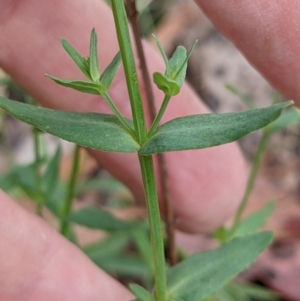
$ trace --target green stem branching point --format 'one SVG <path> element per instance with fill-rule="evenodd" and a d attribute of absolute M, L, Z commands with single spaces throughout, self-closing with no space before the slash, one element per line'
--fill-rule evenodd
<path fill-rule="evenodd" d="M 120 122 L 129 133 L 135 138 L 136 138 L 136 135 L 134 130 L 130 125 L 128 122 L 122 115 L 116 106 L 107 92 L 106 93 L 102 95 L 106 102 L 109 106 L 113 112 Z"/>
<path fill-rule="evenodd" d="M 171 96 L 167 95 L 165 95 L 164 99 L 157 115 L 148 133 L 148 138 L 152 136 L 155 132 L 163 116 L 171 98 Z"/>

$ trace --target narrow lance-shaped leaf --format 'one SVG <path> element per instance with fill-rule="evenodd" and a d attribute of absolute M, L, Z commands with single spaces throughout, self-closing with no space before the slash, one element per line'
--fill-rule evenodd
<path fill-rule="evenodd" d="M 187 68 L 187 64 L 185 61 L 187 56 L 186 51 L 186 49 L 182 46 L 178 46 L 169 61 L 169 65 L 166 71 L 166 75 L 177 82 L 179 86 L 181 86 L 185 78 L 186 68 Z M 183 63 L 184 64 L 182 72 L 180 72 L 177 76 L 178 71 L 182 68 Z M 175 78 L 176 76 L 178 77 L 179 78 Z"/>
<path fill-rule="evenodd" d="M 72 59 L 82 72 L 87 78 L 91 79 L 91 77 L 89 71 L 89 67 L 85 58 L 80 55 L 69 43 L 69 42 L 65 40 L 61 40 L 61 43 L 63 47 Z"/>
<path fill-rule="evenodd" d="M 59 170 L 61 159 L 61 155 L 62 151 L 61 150 L 61 146 L 58 146 L 56 152 L 48 163 L 42 182 L 45 189 L 46 196 L 52 193 L 55 189 L 58 183 L 59 179 Z"/>
<path fill-rule="evenodd" d="M 85 93 L 96 95 L 103 95 L 107 90 L 101 83 L 97 82 L 91 82 L 79 80 L 66 80 L 62 79 L 46 74 L 46 76 L 50 78 L 56 82 L 56 83 L 65 87 L 71 88 L 78 91 Z"/>
<path fill-rule="evenodd" d="M 231 238 L 239 236 L 241 236 L 254 233 L 260 229 L 265 223 L 266 221 L 273 211 L 275 206 L 274 202 L 269 202 L 263 209 L 252 214 L 240 222 L 240 224 L 232 235 Z"/>
<path fill-rule="evenodd" d="M 277 120 L 270 124 L 266 127 L 266 131 L 269 133 L 274 133 L 274 132 L 282 130 L 292 125 L 300 124 L 300 110 L 296 108 L 293 107 L 288 110 L 285 111 Z"/>
<path fill-rule="evenodd" d="M 37 107 L 16 102 L 0 97 L 0 107 L 16 118 L 36 127 L 44 131 L 64 139 L 78 144 L 83 146 L 105 151 L 130 153 L 135 152 L 139 149 L 139 145 L 134 139 L 123 127 L 115 116 L 106 114 L 69 112 L 63 111 L 58 111 Z"/>
<path fill-rule="evenodd" d="M 162 125 L 155 133 L 140 149 L 139 152 L 142 155 L 152 155 L 158 153 L 195 149 L 200 149 L 228 143 L 236 140 L 258 129 L 262 128 L 280 116 L 282 110 L 292 104 L 292 102 L 277 104 L 267 108 L 250 110 L 238 113 L 212 114 L 193 115 L 174 119 Z"/>
<path fill-rule="evenodd" d="M 108 90 L 113 80 L 120 65 L 121 61 L 121 55 L 119 51 L 105 70 L 101 76 L 100 79 L 101 84 Z"/>
<path fill-rule="evenodd" d="M 98 81 L 100 77 L 99 63 L 98 59 L 97 44 L 97 35 L 95 29 L 93 29 L 91 33 L 90 42 L 90 55 L 89 59 L 90 70 L 90 74 L 93 81 Z"/>
<path fill-rule="evenodd" d="M 98 229 L 109 231 L 124 230 L 129 229 L 133 227 L 133 223 L 131 222 L 123 221 L 114 217 L 112 214 L 99 208 L 91 207 L 87 207 L 72 213 L 66 217 L 69 222 L 76 223 L 89 228 Z"/>
<path fill-rule="evenodd" d="M 218 290 L 228 281 L 234 277 L 240 272 L 251 265 L 263 250 L 270 244 L 273 236 L 271 232 L 263 232 L 234 239 L 215 250 L 195 254 L 168 270 L 167 285 L 167 292 L 168 300 L 172 300 L 180 298 L 186 301 L 202 301 L 209 297 Z"/>
<path fill-rule="evenodd" d="M 129 286 L 130 290 L 134 293 L 137 298 L 142 301 L 154 301 L 154 297 L 145 289 L 139 285 L 135 284 L 129 284 Z"/>

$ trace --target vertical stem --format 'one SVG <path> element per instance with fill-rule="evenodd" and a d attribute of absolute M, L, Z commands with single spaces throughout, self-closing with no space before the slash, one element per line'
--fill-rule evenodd
<path fill-rule="evenodd" d="M 254 185 L 257 175 L 261 162 L 263 154 L 264 154 L 269 136 L 269 133 L 265 130 L 264 129 L 262 138 L 260 140 L 258 147 L 252 166 L 250 174 L 248 180 L 245 192 L 241 203 L 236 214 L 235 218 L 234 223 L 230 231 L 231 235 L 233 233 L 238 226 L 240 222 L 242 214 L 243 213 L 248 201 L 250 195 L 253 189 Z"/>
<path fill-rule="evenodd" d="M 64 205 L 61 217 L 61 221 L 60 232 L 62 235 L 66 236 L 68 229 L 69 223 L 65 220 L 66 216 L 70 213 L 71 210 L 74 197 L 75 186 L 78 173 L 79 169 L 80 145 L 76 145 L 74 152 L 72 168 L 68 185 L 66 198 L 64 202 Z"/>
<path fill-rule="evenodd" d="M 111 1 L 114 18 L 116 29 L 117 36 L 121 54 L 127 85 L 128 92 L 130 100 L 133 120 L 134 125 L 137 136 L 138 141 L 141 145 L 145 142 L 147 133 L 144 113 L 137 75 L 133 53 L 131 45 L 129 32 L 126 15 L 124 4 L 123 0 L 113 0 Z"/>
<path fill-rule="evenodd" d="M 154 270 L 155 282 L 155 292 L 156 300 L 162 301 L 166 301 L 166 280 L 165 263 L 164 250 L 163 235 L 159 210 L 152 157 L 153 156 L 143 156 L 139 155 L 139 159 L 145 192 L 149 218 L 151 242 L 152 253 L 155 271 Z M 134 125 L 138 141 L 141 145 L 147 140 L 147 133 L 144 113 L 142 101 L 138 83 L 137 74 L 130 39 L 126 15 L 124 4 L 123 0 L 112 0 L 112 7 L 116 29 L 124 69 L 131 106 Z"/>
<path fill-rule="evenodd" d="M 141 34 L 135 0 L 126 0 L 125 5 L 128 17 L 132 26 L 133 33 L 137 51 L 143 81 L 144 85 L 147 103 L 151 118 L 151 124 L 154 121 L 157 113 L 156 111 L 153 92 L 148 68 L 144 52 L 144 50 L 141 38 Z M 165 218 L 167 239 L 166 248 L 167 258 L 169 262 L 172 266 L 177 263 L 176 250 L 175 238 L 174 219 L 174 214 L 170 198 L 168 183 L 168 176 L 167 172 L 165 154 L 157 154 L 158 162 L 158 170 L 160 177 L 160 186 L 162 190 L 162 197 L 161 204 L 163 204 L 165 212 Z M 149 132 L 148 135 L 149 138 Z"/>
<path fill-rule="evenodd" d="M 159 210 L 157 195 L 155 180 L 153 163 L 152 156 L 139 156 L 145 193 L 147 201 L 148 216 L 149 220 L 150 230 L 151 243 L 154 266 L 155 286 L 156 300 L 162 301 L 166 301 L 166 279 L 165 262 L 164 249 L 163 236 L 160 213 Z"/>
<path fill-rule="evenodd" d="M 135 0 L 126 0 L 125 4 L 126 6 L 126 10 L 129 20 L 131 24 L 135 43 L 139 60 L 140 68 L 143 80 L 145 92 L 146 92 L 147 101 L 149 108 L 150 115 L 153 122 L 156 115 L 156 110 L 154 101 L 154 97 L 150 78 L 143 47 L 141 39 L 141 34 L 138 19 L 138 14 L 135 3 Z"/>

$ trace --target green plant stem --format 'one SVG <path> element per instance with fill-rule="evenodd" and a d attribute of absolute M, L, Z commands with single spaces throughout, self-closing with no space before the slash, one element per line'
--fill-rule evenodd
<path fill-rule="evenodd" d="M 127 20 L 126 13 L 123 0 L 113 0 L 111 1 L 114 18 L 116 29 L 117 36 L 121 54 L 126 80 L 129 97 L 131 105 L 132 114 L 134 126 L 136 133 L 138 142 L 142 145 L 146 139 L 147 133 L 144 113 L 137 75 L 133 53 L 130 38 Z"/>
<path fill-rule="evenodd" d="M 80 148 L 81 147 L 77 144 L 74 151 L 73 160 L 73 161 L 71 173 L 68 185 L 67 190 L 66 198 L 64 202 L 64 205 L 61 217 L 61 220 L 60 233 L 65 236 L 67 235 L 68 228 L 69 224 L 67 220 L 66 219 L 67 216 L 70 212 L 72 208 L 72 204 L 74 199 L 75 186 L 79 169 Z"/>
<path fill-rule="evenodd" d="M 264 152 L 265 152 L 268 140 L 268 139 L 270 135 L 267 131 L 268 130 L 264 130 L 263 135 L 260 140 L 258 147 L 252 166 L 250 174 L 248 180 L 245 192 L 241 203 L 237 211 L 233 225 L 230 231 L 232 235 L 238 226 L 241 220 L 242 215 L 246 206 L 250 195 L 253 189 L 258 172 Z"/>
<path fill-rule="evenodd" d="M 152 156 L 143 156 L 139 155 L 139 159 L 141 168 L 144 187 L 147 203 L 148 214 L 149 222 L 152 253 L 154 265 L 155 286 L 156 300 L 162 301 L 166 301 L 166 277 L 165 264 L 164 247 L 163 236 L 160 213 L 158 203 L 157 193 L 155 180 L 153 163 Z"/>
<path fill-rule="evenodd" d="M 148 133 L 148 137 L 151 137 L 155 132 L 158 126 L 160 121 L 161 121 L 162 117 L 165 112 L 166 109 L 171 98 L 171 96 L 167 95 L 165 95 L 164 99 L 157 115 Z"/>
<path fill-rule="evenodd" d="M 152 156 L 143 156 L 139 155 L 139 159 L 145 192 L 148 211 L 152 253 L 154 265 L 155 287 L 155 292 L 156 300 L 162 301 L 166 301 L 166 280 L 165 263 L 164 250 L 163 235 L 159 210 L 153 163 Z M 116 29 L 127 85 L 131 106 L 133 120 L 138 142 L 142 145 L 147 140 L 147 132 L 143 107 L 141 96 L 138 83 L 137 75 L 133 53 L 131 45 L 125 8 L 123 0 L 111 0 Z"/>
<path fill-rule="evenodd" d="M 135 139 L 136 135 L 133 128 L 130 125 L 122 115 L 118 109 L 115 105 L 108 93 L 105 93 L 103 96 L 103 97 L 120 122 Z"/>
<path fill-rule="evenodd" d="M 164 216 L 166 232 L 166 256 L 169 263 L 172 266 L 177 263 L 177 259 L 175 237 L 175 225 L 173 209 L 170 198 L 167 167 L 164 153 L 162 153 L 157 155 L 158 163 L 158 169 L 162 198 L 161 196 L 160 204 L 162 204 L 165 211 L 165 216 Z M 135 43 L 139 60 L 139 64 L 143 81 L 147 102 L 152 124 L 157 114 L 155 104 L 153 91 L 149 71 L 146 60 L 143 46 L 141 36 L 140 26 L 138 20 L 138 13 L 135 0 L 125 0 L 125 6 L 128 18 L 131 24 Z"/>
<path fill-rule="evenodd" d="M 34 144 L 35 162 L 35 185 L 38 192 L 37 201 L 36 213 L 40 216 L 42 216 L 43 200 L 40 195 L 41 187 L 41 179 L 40 168 L 41 158 L 40 139 L 40 134 L 38 129 L 34 128 L 33 129 Z"/>

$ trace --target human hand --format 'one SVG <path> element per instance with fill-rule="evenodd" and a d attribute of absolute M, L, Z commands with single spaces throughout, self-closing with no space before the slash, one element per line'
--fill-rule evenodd
<path fill-rule="evenodd" d="M 29 0 L 24 2 L 9 1 L 7 14 L 0 16 L 0 24 L 1 34 L 0 65 L 20 84 L 45 106 L 68 110 L 109 112 L 105 104 L 98 98 L 84 95 L 59 87 L 43 77 L 44 72 L 67 78 L 77 78 L 81 75 L 64 53 L 59 43 L 60 38 L 65 38 L 82 53 L 87 53 L 90 28 L 96 27 L 99 37 L 100 63 L 103 69 L 118 50 L 109 9 L 101 2 L 96 0 L 84 1 L 76 1 L 66 0 L 62 2 Z M 5 300 L 19 300 L 28 294 L 28 300 L 82 300 L 95 300 L 100 297 L 104 300 L 131 299 L 131 294 L 117 284 L 105 274 L 94 267 L 83 255 L 35 218 L 25 213 L 3 195 L 3 211 L 5 218 L 4 228 L 0 228 L 0 235 L 4 244 L 2 258 L 8 258 L 3 269 L 7 278 L 3 284 L 4 290 L 0 290 L 0 296 Z M 167 159 L 171 196 L 178 221 L 178 227 L 195 232 L 206 230 L 221 224 L 228 215 L 236 208 L 243 191 L 245 182 L 245 166 L 241 154 L 234 143 L 220 147 L 197 151 L 166 154 Z M 101 165 L 130 187 L 138 199 L 143 199 L 143 194 L 138 164 L 134 155 L 112 154 L 90 151 Z M 208 112 L 188 86 L 185 86 L 180 94 L 172 100 L 165 117 L 164 121 L 178 116 Z M 113 84 L 111 94 L 120 109 L 126 116 L 130 117 L 127 94 L 123 77 L 120 73 Z M 163 69 L 162 63 L 154 50 L 146 46 L 147 55 L 151 60 L 150 68 L 151 72 Z M 33 231 L 26 231 L 27 227 L 37 231 L 37 240 L 31 238 Z M 154 92 L 158 103 L 162 98 L 159 92 Z M 211 18 L 220 13 L 216 6 Z M 14 245 L 21 242 L 20 247 L 12 252 Z M 20 228 L 23 228 L 23 240 L 20 240 Z M 15 220 L 21 220 L 21 227 L 17 227 Z M 25 265 L 18 265 L 22 260 L 24 254 Z M 213 7 L 204 4 L 207 11 Z M 273 73 L 267 67 L 266 74 Z M 228 19 L 224 24 L 231 24 Z M 255 58 L 259 57 L 260 53 L 256 53 Z M 21 277 L 17 278 L 18 272 Z"/>

